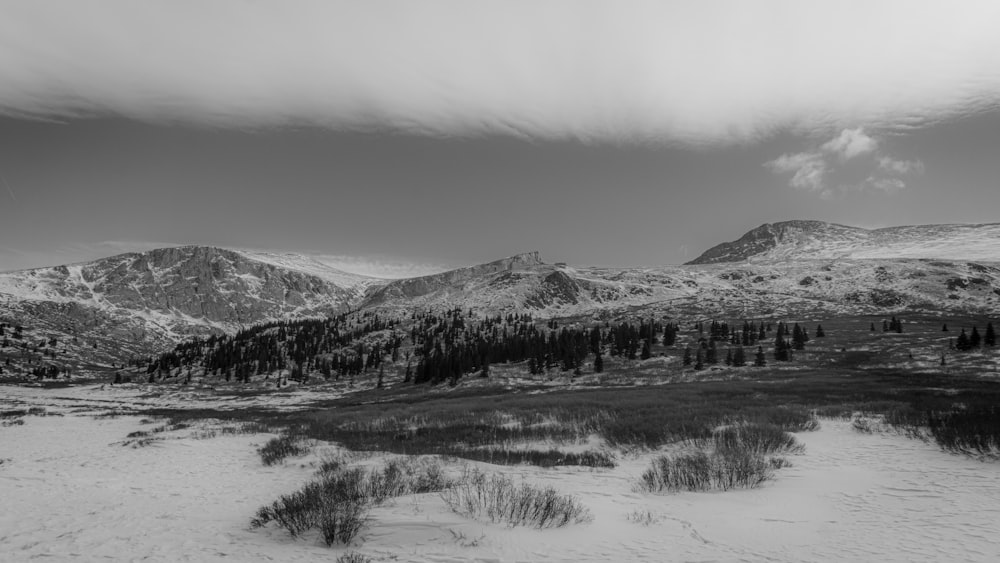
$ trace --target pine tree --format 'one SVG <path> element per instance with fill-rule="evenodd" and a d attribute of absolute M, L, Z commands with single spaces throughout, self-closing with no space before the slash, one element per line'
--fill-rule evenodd
<path fill-rule="evenodd" d="M 782 328 L 779 325 L 775 342 L 774 356 L 777 361 L 790 361 L 790 351 L 792 346 L 784 337 Z"/>
<path fill-rule="evenodd" d="M 603 372 L 604 366 L 603 359 L 601 354 L 598 349 L 594 362 L 594 372 L 599 373 Z"/>
<path fill-rule="evenodd" d="M 733 357 L 733 353 L 732 348 L 728 348 L 727 351 L 727 355 L 725 361 L 726 365 L 728 366 L 732 366 L 734 358 Z"/>
<path fill-rule="evenodd" d="M 717 348 L 715 342 L 715 340 L 711 340 L 706 351 L 706 363 L 710 365 L 714 365 L 718 363 Z"/>
<path fill-rule="evenodd" d="M 876 330 L 874 323 L 872 322 L 870 326 L 870 330 L 871 332 L 875 332 Z"/>
<path fill-rule="evenodd" d="M 692 363 L 692 353 L 691 349 L 688 345 L 685 349 L 683 359 L 683 366 L 690 366 Z"/>
<path fill-rule="evenodd" d="M 383 389 L 384 383 L 384 366 L 380 366 L 378 374 L 376 388 L 379 389 Z"/>
<path fill-rule="evenodd" d="M 983 343 L 988 346 L 994 346 L 996 343 L 996 335 L 992 323 L 988 322 L 986 329 L 984 338 Z"/>
<path fill-rule="evenodd" d="M 955 348 L 959 351 L 968 351 L 971 347 L 968 336 L 963 328 L 955 343 Z"/>
<path fill-rule="evenodd" d="M 651 355 L 651 347 L 649 339 L 645 339 L 642 348 L 640 356 L 640 360 L 646 360 L 650 359 Z"/>
<path fill-rule="evenodd" d="M 942 327 L 942 332 L 948 332 L 949 330 L 947 325 L 945 322 Z"/>
<path fill-rule="evenodd" d="M 763 348 L 760 346 L 758 346 L 758 350 L 755 356 L 754 366 L 759 367 L 765 367 L 767 364 L 765 354 Z"/>
<path fill-rule="evenodd" d="M 807 339 L 807 336 L 804 330 L 796 323 L 793 328 L 792 335 L 792 345 L 795 350 L 804 350 L 804 345 Z"/>
<path fill-rule="evenodd" d="M 980 334 L 978 331 L 977 327 L 974 326 L 972 330 L 971 334 L 969 338 L 969 342 L 970 348 L 976 348 L 980 347 L 982 339 Z"/>
<path fill-rule="evenodd" d="M 746 364 L 745 352 L 744 347 L 740 346 L 735 349 L 733 360 L 733 367 L 744 367 Z"/>
<path fill-rule="evenodd" d="M 704 355 L 702 349 L 699 347 L 697 351 L 696 358 L 696 362 L 694 368 L 696 370 L 701 370 L 705 368 L 704 361 Z"/>
<path fill-rule="evenodd" d="M 826 336 L 824 331 L 821 325 L 818 324 L 816 330 L 815 334 L 816 338 L 821 338 Z"/>

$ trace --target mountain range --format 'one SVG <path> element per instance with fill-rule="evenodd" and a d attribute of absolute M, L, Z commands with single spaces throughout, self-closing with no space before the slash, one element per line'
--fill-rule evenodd
<path fill-rule="evenodd" d="M 538 252 L 523 253 L 488 263 L 417 278 L 386 280 L 342 272 L 305 255 L 242 251 L 200 246 L 185 246 L 124 254 L 85 263 L 0 273 L 0 322 L 29 327 L 36 339 L 61 341 L 65 353 L 85 365 L 101 366 L 160 351 L 192 335 L 235 331 L 259 322 L 328 315 L 355 310 L 472 309 L 488 314 L 527 311 L 538 317 L 583 317 L 609 319 L 631 315 L 761 317 L 891 313 L 904 310 L 936 313 L 991 314 L 1000 310 L 1000 224 L 912 226 L 870 230 L 815 221 L 790 221 L 759 226 L 735 241 L 717 245 L 686 265 L 645 268 L 587 267 L 544 263 Z"/>

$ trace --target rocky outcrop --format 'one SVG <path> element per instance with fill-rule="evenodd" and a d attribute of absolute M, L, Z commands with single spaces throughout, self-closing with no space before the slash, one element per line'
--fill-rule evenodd
<path fill-rule="evenodd" d="M 748 261 L 870 259 L 970 259 L 991 262 L 1000 261 L 1000 224 L 960 225 L 925 225 L 866 229 L 815 221 L 788 221 L 771 224 L 765 224 L 750 231 L 737 240 L 716 245 L 687 265 L 696 265 Z"/>
<path fill-rule="evenodd" d="M 459 287 L 466 283 L 489 275 L 520 270 L 543 264 L 537 251 L 517 255 L 483 264 L 449 271 L 438 274 L 394 281 L 372 291 L 365 299 L 365 305 L 377 305 L 393 299 L 410 299 L 430 294 L 448 288 Z"/>
<path fill-rule="evenodd" d="M 861 229 L 817 221 L 796 220 L 771 224 L 764 224 L 746 233 L 738 240 L 719 244 L 711 248 L 694 260 L 690 261 L 687 265 L 709 264 L 742 261 L 765 253 L 775 248 L 780 244 L 794 238 L 804 236 L 821 236 L 834 235 L 841 236 L 848 232 L 865 231 Z"/>

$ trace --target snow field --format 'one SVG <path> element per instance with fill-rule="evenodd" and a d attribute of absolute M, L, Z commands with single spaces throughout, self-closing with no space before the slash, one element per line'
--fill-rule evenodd
<path fill-rule="evenodd" d="M 198 439 L 199 427 L 155 434 L 163 438 L 141 448 L 122 444 L 129 433 L 161 425 L 140 423 L 140 417 L 94 418 L 90 412 L 71 412 L 69 406 L 46 408 L 66 416 L 26 416 L 23 424 L 0 427 L 0 491 L 5 505 L 0 515 L 0 561 L 26 561 L 38 558 L 89 561 L 275 561 L 332 560 L 346 551 L 357 551 L 376 561 L 452 562 L 768 560 L 785 561 L 990 561 L 1000 557 L 1000 534 L 995 533 L 1000 510 L 1000 472 L 995 464 L 942 453 L 936 446 L 893 434 L 861 434 L 852 430 L 848 421 L 823 419 L 820 431 L 796 434 L 806 453 L 787 457 L 793 466 L 777 470 L 776 479 L 757 489 L 709 493 L 647 494 L 636 492 L 635 483 L 657 452 L 621 456 L 616 469 L 507 467 L 447 459 L 449 473 L 474 467 L 574 495 L 594 516 L 590 523 L 540 530 L 475 521 L 453 513 L 436 493 L 395 498 L 372 510 L 369 523 L 352 546 L 327 548 L 317 534 L 295 539 L 274 525 L 253 531 L 248 524 L 258 508 L 312 480 L 321 459 L 338 448 L 318 443 L 312 454 L 266 468 L 254 451 L 274 434 L 243 435 Z M 29 389 L 19 395 L 16 406 L 51 405 L 46 397 L 64 390 Z M 391 456 L 376 453 L 369 455 L 347 454 L 352 463 L 375 467 Z"/>

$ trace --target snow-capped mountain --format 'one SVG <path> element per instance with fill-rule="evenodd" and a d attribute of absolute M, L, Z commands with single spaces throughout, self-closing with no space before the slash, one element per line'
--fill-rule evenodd
<path fill-rule="evenodd" d="M 915 311 L 995 316 L 1000 312 L 1000 225 L 939 225 L 869 230 L 818 222 L 794 221 L 761 226 L 734 242 L 716 246 L 688 265 L 653 268 L 578 267 L 544 263 L 538 252 L 521 253 L 504 259 L 429 276 L 390 281 L 349 274 L 305 256 L 190 246 L 127 254 L 83 264 L 0 273 L 0 321 L 26 325 L 37 342 L 55 338 L 81 359 L 106 364 L 144 353 L 160 351 L 190 335 L 234 330 L 258 322 L 352 311 L 381 310 L 402 314 L 421 309 L 474 309 L 479 315 L 529 311 L 535 318 L 560 317 L 607 319 L 632 315 L 659 315 L 675 318 L 809 317 Z"/>
<path fill-rule="evenodd" d="M 777 260 L 938 258 L 952 260 L 1000 261 L 1000 223 L 972 225 L 951 224 L 892 227 L 871 230 L 817 221 L 789 221 L 762 225 L 748 232 L 738 240 L 719 244 L 687 264 L 691 265 L 747 261 L 764 262 Z"/>
<path fill-rule="evenodd" d="M 368 287 L 385 282 L 337 270 L 306 256 L 240 251 L 198 246 L 183 246 L 120 255 L 85 263 L 0 273 L 0 318 L 47 330 L 45 338 L 62 336 L 61 341 L 85 339 L 88 343 L 107 338 L 120 341 L 134 352 L 176 341 L 192 334 L 235 330 L 240 327 L 264 321 L 336 313 L 358 304 Z"/>

